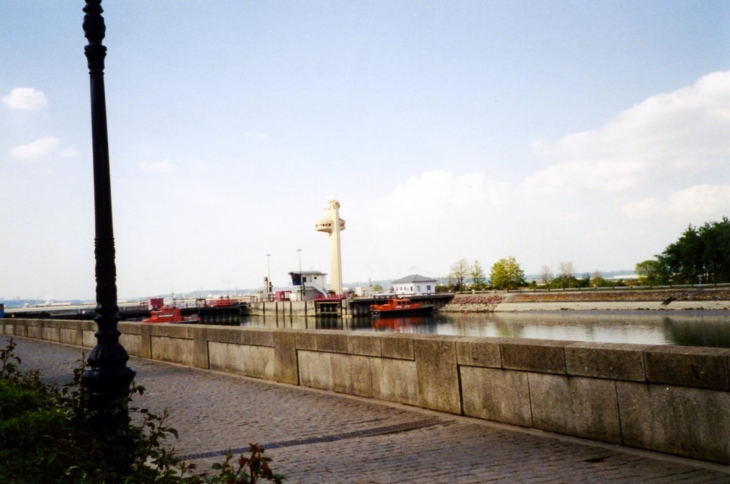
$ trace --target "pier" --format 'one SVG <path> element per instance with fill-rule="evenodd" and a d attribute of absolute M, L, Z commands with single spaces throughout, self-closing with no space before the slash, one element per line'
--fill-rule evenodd
<path fill-rule="evenodd" d="M 242 316 L 248 314 L 249 304 L 241 301 L 231 305 L 208 305 L 190 300 L 175 303 L 181 310 L 183 316 L 198 315 L 199 324 L 232 325 L 238 325 Z M 96 317 L 95 304 L 87 304 L 83 305 L 43 306 L 8 310 L 5 317 L 11 318 L 28 319 L 87 320 L 92 320 Z M 146 303 L 119 303 L 119 314 L 122 321 L 138 321 L 150 317 L 151 312 Z"/>

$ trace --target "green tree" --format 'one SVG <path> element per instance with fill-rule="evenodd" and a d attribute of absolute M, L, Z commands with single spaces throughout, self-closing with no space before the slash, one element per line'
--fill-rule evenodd
<path fill-rule="evenodd" d="M 373 291 L 376 292 L 381 292 L 383 289 L 382 285 L 378 284 L 374 285 L 376 286 L 373 286 Z"/>
<path fill-rule="evenodd" d="M 730 281 L 730 220 L 724 216 L 719 222 L 709 222 L 698 228 L 691 225 L 685 230 L 677 241 L 671 244 L 660 254 L 656 257 L 660 268 L 660 272 L 667 282 L 680 283 L 696 283 L 701 281 L 707 283 L 718 283 Z"/>
<path fill-rule="evenodd" d="M 490 273 L 491 283 L 494 288 L 499 289 L 508 289 L 522 286 L 526 284 L 524 273 L 519 264 L 514 257 L 511 256 L 506 258 L 501 259 L 492 266 Z"/>
<path fill-rule="evenodd" d="M 598 270 L 595 270 L 591 277 L 590 284 L 595 287 L 601 287 L 605 286 L 607 282 L 603 276 L 601 271 L 597 269 Z"/>
<path fill-rule="evenodd" d="M 662 262 L 657 259 L 650 259 L 636 264 L 635 269 L 636 272 L 639 277 L 638 283 L 642 285 L 654 285 L 666 283 L 666 274 Z"/>
<path fill-rule="evenodd" d="M 573 286 L 575 281 L 575 270 L 572 262 L 568 261 L 566 262 L 561 262 L 558 267 L 558 270 L 560 275 L 558 279 L 560 284 L 560 287 L 564 288 Z"/>
<path fill-rule="evenodd" d="M 486 276 L 483 270 L 479 261 L 475 260 L 471 270 L 472 288 L 478 290 L 484 289 L 486 286 Z"/>

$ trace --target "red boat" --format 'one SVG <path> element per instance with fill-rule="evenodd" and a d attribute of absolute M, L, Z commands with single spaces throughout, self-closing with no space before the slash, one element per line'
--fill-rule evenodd
<path fill-rule="evenodd" d="M 151 311 L 151 317 L 141 321 L 144 323 L 197 323 L 198 319 L 197 315 L 189 316 L 183 316 L 179 308 L 172 306 L 164 306 L 158 310 Z"/>
<path fill-rule="evenodd" d="M 396 317 L 402 315 L 417 315 L 426 314 L 432 312 L 435 306 L 431 305 L 427 305 L 419 302 L 413 302 L 406 298 L 399 298 L 395 299 L 388 299 L 387 303 L 378 305 L 378 304 L 371 305 L 371 314 L 379 316 L 385 316 Z"/>

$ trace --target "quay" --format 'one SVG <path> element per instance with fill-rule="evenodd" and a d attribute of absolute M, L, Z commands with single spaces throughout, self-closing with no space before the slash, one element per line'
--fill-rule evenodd
<path fill-rule="evenodd" d="M 405 405 L 413 411 L 432 411 L 446 419 L 466 417 L 480 421 L 511 425 L 534 431 L 611 444 L 712 462 L 726 467 L 730 462 L 730 349 L 480 337 L 466 337 L 361 331 L 236 327 L 183 324 L 152 325 L 132 322 L 119 322 L 120 340 L 131 356 L 202 370 L 255 378 L 261 381 L 319 390 L 363 398 L 375 405 Z M 96 324 L 90 321 L 68 321 L 12 318 L 0 320 L 0 334 L 89 348 L 96 344 Z M 178 392 L 184 406 L 189 396 Z M 328 434 L 320 429 L 320 437 L 329 439 Z M 269 445 L 285 445 L 277 440 Z M 315 412 L 327 411 L 321 405 Z M 233 398 L 229 405 L 239 405 Z"/>
<path fill-rule="evenodd" d="M 646 482 L 679 483 L 730 483 L 730 470 L 728 466 L 490 422 L 398 404 L 316 390 L 132 357 L 129 363 L 137 373 L 137 382 L 148 389 L 144 395 L 135 399 L 135 405 L 159 412 L 166 408 L 170 411 L 169 425 L 179 430 L 180 440 L 167 442 L 189 461 L 195 462 L 202 471 L 222 460 L 221 453 L 228 449 L 244 450 L 249 442 L 257 442 L 265 448 L 275 472 L 285 474 L 291 483 L 486 483 L 569 483 L 592 482 L 642 483 Z M 23 368 L 40 370 L 45 380 L 60 383 L 69 381 L 82 348 L 16 337 Z M 0 335 L 0 343 L 4 348 L 9 338 Z"/>

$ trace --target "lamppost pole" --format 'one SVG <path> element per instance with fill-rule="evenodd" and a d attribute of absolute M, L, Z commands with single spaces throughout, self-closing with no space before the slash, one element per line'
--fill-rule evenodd
<path fill-rule="evenodd" d="M 84 49 L 88 62 L 90 82 L 95 214 L 95 252 L 96 302 L 97 344 L 88 357 L 90 368 L 83 374 L 82 382 L 90 391 L 90 407 L 99 412 L 98 425 L 103 428 L 109 428 L 128 423 L 128 413 L 110 415 L 112 401 L 129 396 L 131 382 L 135 375 L 134 371 L 125 364 L 129 358 L 128 353 L 119 342 L 120 331 L 116 328 L 120 318 L 118 314 L 115 259 L 106 114 L 104 80 L 104 61 L 107 48 L 101 44 L 106 32 L 100 0 L 86 0 L 83 28 L 89 43 Z"/>

